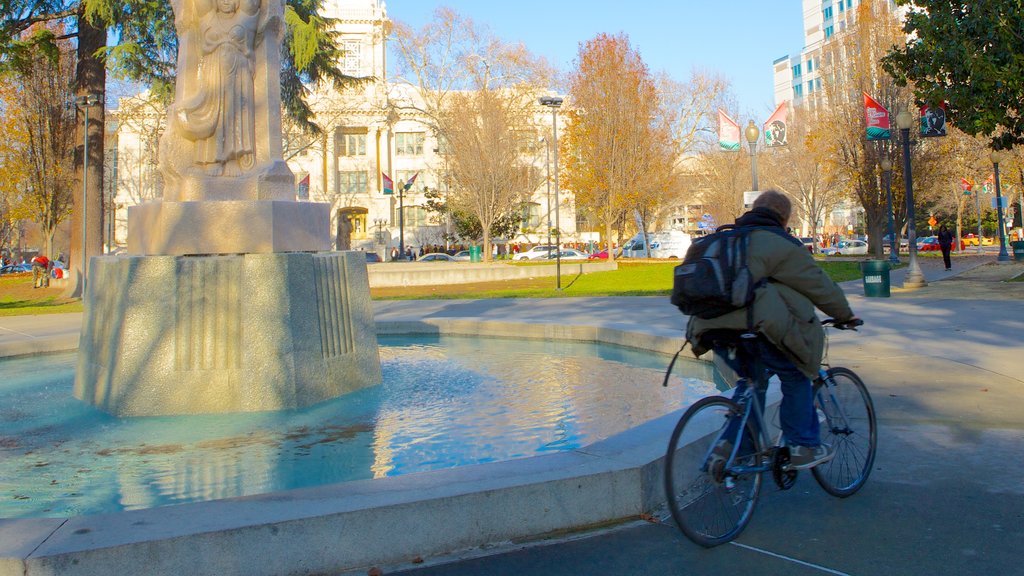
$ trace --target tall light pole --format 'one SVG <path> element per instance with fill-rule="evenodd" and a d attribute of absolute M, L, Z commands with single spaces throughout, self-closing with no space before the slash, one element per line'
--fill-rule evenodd
<path fill-rule="evenodd" d="M 545 168 L 546 168 L 547 195 L 546 221 L 547 229 L 547 245 L 551 247 L 551 232 L 552 228 L 551 217 L 552 212 L 551 201 L 551 188 L 550 165 L 550 147 L 547 139 L 542 137 L 541 140 L 545 144 L 546 158 Z"/>
<path fill-rule="evenodd" d="M 84 116 L 83 147 L 82 198 L 81 233 L 82 237 L 80 250 L 81 256 L 80 274 L 81 278 L 81 295 L 84 300 L 86 289 L 88 221 L 87 217 L 89 157 L 89 108 L 100 104 L 101 100 L 97 95 L 88 94 L 76 97 L 75 103 L 83 108 Z"/>
<path fill-rule="evenodd" d="M 558 186 L 559 170 L 558 147 L 557 113 L 564 100 L 559 97 L 545 96 L 538 99 L 541 105 L 551 108 L 552 112 L 552 118 L 553 138 L 552 145 L 554 149 L 554 173 L 555 228 L 556 242 L 556 289 L 561 291 L 560 272 L 560 253 L 561 247 L 560 238 L 560 234 Z"/>
<path fill-rule="evenodd" d="M 889 260 L 891 264 L 899 264 L 898 252 L 899 248 L 899 242 L 896 238 L 894 232 L 894 219 L 891 187 L 892 163 L 887 156 L 879 163 L 883 174 L 887 200 L 888 234 L 890 241 L 890 249 Z"/>
<path fill-rule="evenodd" d="M 902 140 L 903 164 L 906 203 L 907 211 L 908 243 L 909 259 L 908 272 L 904 281 L 904 288 L 918 288 L 927 286 L 927 282 L 920 268 L 917 258 L 916 233 L 910 151 L 910 128 L 915 124 L 913 116 L 907 109 L 903 109 L 896 115 L 896 124 L 900 131 Z"/>
<path fill-rule="evenodd" d="M 990 157 L 994 167 L 994 178 L 996 195 L 997 215 L 997 226 L 999 231 L 1000 251 L 996 261 L 1000 262 L 1009 262 L 1010 259 L 1006 247 L 1005 227 L 1003 212 L 1001 191 L 999 165 L 1002 159 L 1002 153 L 998 150 L 991 150 Z"/>
<path fill-rule="evenodd" d="M 758 191 L 758 180 L 757 165 L 756 150 L 758 139 L 760 134 L 759 130 L 751 119 L 745 129 L 745 136 L 750 149 L 752 176 L 752 191 Z"/>

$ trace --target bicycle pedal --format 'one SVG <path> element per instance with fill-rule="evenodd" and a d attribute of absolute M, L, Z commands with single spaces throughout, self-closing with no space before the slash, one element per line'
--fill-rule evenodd
<path fill-rule="evenodd" d="M 782 490 L 788 490 L 794 485 L 799 471 L 790 468 L 790 451 L 788 446 L 781 446 L 775 452 L 771 468 L 773 478 L 777 485 Z"/>

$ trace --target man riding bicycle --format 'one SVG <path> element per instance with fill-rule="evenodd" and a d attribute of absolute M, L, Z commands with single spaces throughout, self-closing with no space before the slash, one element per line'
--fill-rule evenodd
<path fill-rule="evenodd" d="M 757 197 L 749 211 L 736 220 L 737 228 L 750 228 L 747 265 L 753 280 L 757 282 L 751 315 L 745 307 L 708 320 L 691 315 L 687 328 L 687 339 L 692 342 L 695 355 L 700 356 L 711 350 L 741 377 L 734 398 L 738 399 L 747 381 L 759 381 L 750 372 L 751 363 L 761 366 L 768 376 L 776 374 L 779 378 L 783 395 L 780 411 L 780 424 L 790 451 L 790 467 L 794 469 L 811 468 L 832 459 L 829 447 L 821 444 L 818 418 L 814 407 L 811 379 L 817 376 L 824 350 L 824 331 L 815 314 L 815 306 L 842 324 L 856 320 L 842 290 L 826 275 L 800 241 L 785 232 L 793 209 L 789 197 L 770 189 Z M 739 335 L 748 332 L 749 327 L 759 336 L 753 339 L 740 340 Z M 758 390 L 759 401 L 764 405 L 765 390 Z M 727 456 L 731 446 L 723 449 Z"/>

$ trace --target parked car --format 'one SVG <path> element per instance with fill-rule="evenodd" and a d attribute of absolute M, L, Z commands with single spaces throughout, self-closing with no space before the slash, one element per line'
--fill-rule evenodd
<path fill-rule="evenodd" d="M 515 256 L 515 260 L 531 260 L 541 258 L 546 258 L 549 252 L 556 249 L 558 247 L 551 245 L 539 245 L 531 247 L 528 251 L 521 252 Z"/>
<path fill-rule="evenodd" d="M 585 253 L 575 249 L 563 249 L 559 252 L 551 251 L 547 257 L 549 259 L 553 260 L 559 258 L 562 260 L 586 260 L 590 257 Z"/>
<path fill-rule="evenodd" d="M 691 235 L 674 229 L 660 232 L 651 232 L 647 234 L 647 242 L 650 250 L 649 254 L 651 258 L 681 258 L 685 256 L 691 243 Z M 648 254 L 647 248 L 644 244 L 644 237 L 643 233 L 638 233 L 623 245 L 622 258 L 646 258 Z"/>
<path fill-rule="evenodd" d="M 588 260 L 606 260 L 610 257 L 607 250 L 603 250 L 590 255 L 589 254 Z"/>
<path fill-rule="evenodd" d="M 937 251 L 941 250 L 938 240 L 936 236 L 930 236 L 926 237 L 920 238 L 917 240 L 918 252 Z M 961 249 L 965 248 L 965 242 L 961 239 Z"/>
<path fill-rule="evenodd" d="M 928 236 L 917 239 L 917 249 L 919 252 L 928 251 L 937 251 L 940 249 L 937 237 L 935 236 Z"/>
<path fill-rule="evenodd" d="M 375 252 L 366 251 L 364 252 L 366 259 L 366 263 L 379 263 L 383 261 L 380 255 Z"/>
<path fill-rule="evenodd" d="M 461 250 L 463 251 L 456 252 L 453 256 L 454 260 L 461 261 L 470 261 L 471 259 L 470 250 Z"/>
<path fill-rule="evenodd" d="M 979 246 L 979 241 L 977 235 L 972 233 L 970 233 L 962 237 L 962 243 L 966 246 Z M 994 239 L 986 237 L 981 237 L 980 244 L 983 246 L 991 246 L 995 244 Z"/>
<path fill-rule="evenodd" d="M 821 249 L 821 254 L 838 256 L 845 255 L 866 255 L 868 252 L 868 246 L 867 242 L 860 240 L 843 240 L 834 246 Z"/>
<path fill-rule="evenodd" d="M 455 262 L 456 260 L 454 257 L 444 253 L 430 253 L 420 257 L 416 260 L 419 262 Z"/>
<path fill-rule="evenodd" d="M 799 239 L 803 245 L 807 250 L 813 254 L 815 252 L 816 244 L 814 238 L 810 237 L 800 237 Z"/>
<path fill-rule="evenodd" d="M 31 272 L 31 265 L 27 264 L 12 264 L 6 266 L 0 267 L 0 275 L 12 274 L 19 273 L 27 272 Z"/>

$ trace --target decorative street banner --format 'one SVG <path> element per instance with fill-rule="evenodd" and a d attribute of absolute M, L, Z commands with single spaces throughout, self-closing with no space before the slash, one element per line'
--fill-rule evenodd
<path fill-rule="evenodd" d="M 300 200 L 308 200 L 309 196 L 310 179 L 310 175 L 307 173 L 303 179 L 299 181 L 297 193 L 297 198 Z"/>
<path fill-rule="evenodd" d="M 920 135 L 923 137 L 939 137 L 946 136 L 946 124 L 945 103 L 937 107 L 932 107 L 924 106 L 920 108 L 921 120 Z"/>
<path fill-rule="evenodd" d="M 408 182 L 404 184 L 404 191 L 408 191 L 413 185 L 415 181 L 418 176 L 418 172 L 412 176 L 408 181 Z"/>
<path fill-rule="evenodd" d="M 888 110 L 875 101 L 867 92 L 863 93 L 866 124 L 867 140 L 872 141 L 891 139 L 890 117 Z"/>
<path fill-rule="evenodd" d="M 740 150 L 740 128 L 739 124 L 732 120 L 721 108 L 718 112 L 719 118 L 719 144 L 721 149 L 735 151 Z"/>
<path fill-rule="evenodd" d="M 393 194 L 394 187 L 393 180 L 386 174 L 382 173 L 383 179 L 383 194 L 388 195 Z"/>
<path fill-rule="evenodd" d="M 974 186 L 974 182 L 965 178 L 961 178 L 961 182 L 960 185 L 963 191 L 964 195 L 970 195 L 972 190 Z"/>
<path fill-rule="evenodd" d="M 765 139 L 765 147 L 785 146 L 787 143 L 787 122 L 788 102 L 784 100 L 776 109 L 766 122 L 763 128 Z"/>

